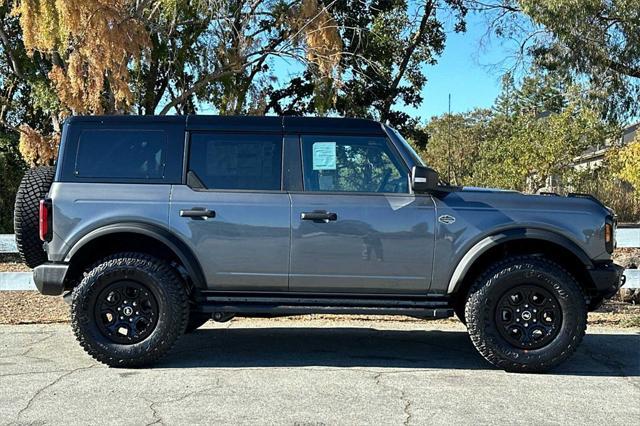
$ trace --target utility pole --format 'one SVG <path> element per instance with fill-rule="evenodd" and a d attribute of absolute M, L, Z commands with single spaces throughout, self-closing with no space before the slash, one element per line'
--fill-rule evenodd
<path fill-rule="evenodd" d="M 451 142 L 452 144 L 451 137 L 451 122 L 452 118 L 451 113 L 451 95 L 449 92 L 448 97 L 448 135 L 447 152 L 448 160 L 447 158 L 448 174 L 448 184 L 451 184 Z"/>

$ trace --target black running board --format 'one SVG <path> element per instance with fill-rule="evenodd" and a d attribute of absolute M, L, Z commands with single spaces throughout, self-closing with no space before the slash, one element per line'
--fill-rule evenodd
<path fill-rule="evenodd" d="M 292 315 L 319 314 L 370 315 L 401 315 L 422 318 L 436 319 L 453 317 L 453 310 L 448 307 L 447 301 L 430 301 L 358 299 L 306 298 L 276 297 L 242 297 L 208 296 L 197 308 L 200 312 L 241 315 L 245 314 Z"/>

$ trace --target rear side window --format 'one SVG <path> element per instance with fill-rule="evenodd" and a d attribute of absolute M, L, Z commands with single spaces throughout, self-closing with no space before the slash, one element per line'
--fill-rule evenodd
<path fill-rule="evenodd" d="M 160 130 L 105 130 L 83 130 L 79 138 L 74 174 L 78 177 L 95 178 L 136 179 L 162 179 L 164 174 L 166 152 L 167 148 L 167 136 L 165 132 Z"/>
<path fill-rule="evenodd" d="M 281 190 L 282 137 L 278 135 L 262 134 L 223 134 L 193 133 L 191 137 L 189 160 L 189 170 L 195 174 L 207 189 L 246 190 Z"/>

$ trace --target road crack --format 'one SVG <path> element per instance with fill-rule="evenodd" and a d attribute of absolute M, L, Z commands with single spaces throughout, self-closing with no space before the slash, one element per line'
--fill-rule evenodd
<path fill-rule="evenodd" d="M 196 394 L 201 394 L 220 387 L 219 384 L 219 380 L 217 380 L 215 385 L 200 389 L 196 389 L 190 392 L 184 394 L 177 398 L 175 398 L 157 401 L 151 399 L 143 396 L 140 397 L 147 402 L 148 408 L 152 413 L 152 421 L 146 424 L 146 426 L 157 425 L 165 425 L 164 419 L 159 413 L 158 406 L 162 404 L 168 404 L 177 403 L 182 401 Z"/>
<path fill-rule="evenodd" d="M 87 370 L 88 369 L 94 367 L 94 365 L 86 367 L 80 367 L 66 372 L 55 379 L 49 383 L 42 387 L 32 395 L 25 406 L 17 413 L 16 420 L 17 421 L 28 411 L 39 397 L 49 389 L 58 384 L 66 378 L 79 371 Z"/>
<path fill-rule="evenodd" d="M 413 416 L 413 402 L 408 396 L 407 392 L 403 389 L 383 383 L 382 380 L 383 375 L 388 373 L 379 372 L 374 375 L 374 380 L 377 386 L 392 390 L 399 393 L 399 398 L 402 405 L 404 416 L 403 425 L 409 426 L 412 420 Z"/>

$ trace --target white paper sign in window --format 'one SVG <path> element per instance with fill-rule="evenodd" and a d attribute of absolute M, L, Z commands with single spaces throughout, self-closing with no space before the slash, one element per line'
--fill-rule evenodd
<path fill-rule="evenodd" d="M 312 158 L 313 164 L 313 170 L 336 170 L 336 142 L 317 142 L 313 144 L 313 148 L 312 150 L 313 154 Z"/>

